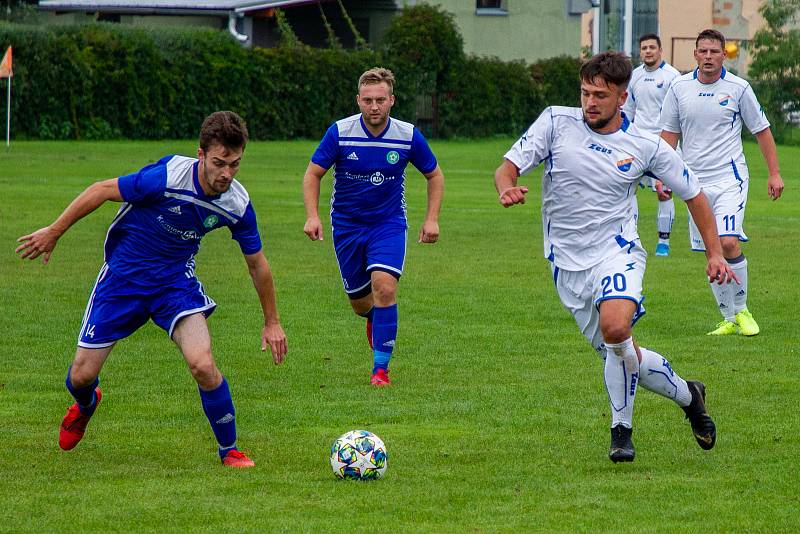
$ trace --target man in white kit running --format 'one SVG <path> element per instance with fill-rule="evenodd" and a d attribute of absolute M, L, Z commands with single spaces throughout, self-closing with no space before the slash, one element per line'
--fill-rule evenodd
<path fill-rule="evenodd" d="M 660 135 L 661 128 L 658 122 L 662 104 L 668 88 L 673 79 L 681 75 L 679 71 L 662 59 L 662 47 L 660 38 L 656 33 L 643 34 L 639 39 L 639 52 L 642 63 L 633 70 L 631 81 L 628 86 L 628 97 L 622 109 L 630 121 L 635 123 L 639 128 L 655 135 Z M 665 188 L 658 192 L 654 178 L 648 176 L 644 182 L 657 192 L 658 200 L 657 226 L 658 234 L 658 242 L 655 253 L 656 256 L 668 256 L 670 249 L 670 235 L 675 215 L 675 207 L 670 190 Z"/>
<path fill-rule="evenodd" d="M 655 351 L 638 346 L 632 339 L 632 326 L 643 313 L 642 283 L 647 255 L 639 242 L 631 199 L 642 176 L 648 171 L 685 200 L 704 238 L 708 260 L 707 275 L 721 285 L 735 277 L 723 256 L 712 213 L 698 182 L 674 150 L 656 136 L 641 130 L 621 113 L 632 68 L 628 57 L 618 52 L 604 52 L 585 62 L 580 71 L 582 108 L 548 107 L 506 154 L 494 177 L 500 203 L 505 207 L 524 202 L 528 187 L 516 185 L 519 177 L 543 162 L 542 205 L 545 256 L 550 260 L 554 282 L 563 305 L 572 313 L 581 331 L 605 360 L 604 378 L 612 413 L 610 459 L 615 462 L 634 460 L 635 450 L 631 439 L 634 398 L 638 384 L 676 402 L 685 411 L 698 445 L 707 450 L 715 446 L 716 428 L 704 405 L 705 387 L 701 382 L 687 382 L 675 373 L 667 359 Z"/>
<path fill-rule="evenodd" d="M 774 201 L 781 196 L 784 186 L 780 173 L 775 144 L 768 121 L 750 85 L 744 80 L 726 71 L 722 66 L 725 58 L 725 37 L 719 32 L 710 28 L 698 34 L 694 55 L 698 65 L 697 69 L 673 81 L 663 103 L 660 122 L 662 128 L 661 137 L 674 147 L 682 137 L 682 155 L 687 164 L 696 174 L 713 210 L 725 258 L 739 279 L 738 284 L 710 285 L 723 319 L 708 335 L 729 335 L 738 333 L 747 336 L 757 335 L 760 329 L 747 307 L 748 268 L 739 243 L 749 240 L 742 228 L 749 185 L 749 175 L 743 152 L 741 133 L 743 123 L 756 138 L 768 168 L 768 194 Z M 690 216 L 690 237 L 692 249 L 702 251 L 704 247 L 694 219 Z"/>

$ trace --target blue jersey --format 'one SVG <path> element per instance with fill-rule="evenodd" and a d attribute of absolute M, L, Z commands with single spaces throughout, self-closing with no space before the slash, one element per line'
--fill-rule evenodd
<path fill-rule="evenodd" d="M 197 177 L 198 160 L 181 156 L 167 156 L 153 164 L 145 167 L 136 173 L 119 177 L 118 184 L 124 202 L 109 228 L 105 244 L 105 260 L 112 272 L 133 282 L 148 285 L 165 283 L 178 277 L 193 277 L 194 259 L 203 236 L 214 229 L 227 226 L 244 254 L 252 254 L 261 250 L 261 242 L 255 214 L 247 192 L 241 184 L 234 179 L 228 191 L 220 195 L 208 196 L 204 194 Z"/>
<path fill-rule="evenodd" d="M 328 130 L 311 158 L 312 162 L 326 169 L 335 166 L 331 207 L 332 224 L 371 224 L 395 217 L 405 218 L 404 178 L 406 166 L 411 162 L 423 175 L 431 172 L 437 167 L 437 161 L 424 137 L 412 124 L 390 118 L 384 131 L 379 136 L 373 136 L 364 125 L 361 113 L 335 122 Z"/>

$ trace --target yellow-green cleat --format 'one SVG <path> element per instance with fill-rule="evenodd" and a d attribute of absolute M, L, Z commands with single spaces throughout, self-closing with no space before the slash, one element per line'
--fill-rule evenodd
<path fill-rule="evenodd" d="M 713 336 L 717 336 L 732 335 L 737 334 L 737 324 L 726 320 L 724 320 L 717 324 L 714 330 L 707 333 L 707 335 Z"/>
<path fill-rule="evenodd" d="M 754 336 L 760 333 L 760 328 L 749 311 L 746 309 L 736 314 L 736 319 L 739 329 L 739 334 L 746 336 Z"/>

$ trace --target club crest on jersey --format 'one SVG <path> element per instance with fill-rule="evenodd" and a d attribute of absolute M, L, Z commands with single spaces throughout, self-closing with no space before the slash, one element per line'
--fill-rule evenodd
<path fill-rule="evenodd" d="M 385 178 L 380 172 L 375 172 L 375 173 L 371 175 L 370 180 L 373 185 L 378 185 L 382 184 Z"/>
<path fill-rule="evenodd" d="M 731 97 L 730 96 L 725 94 L 718 95 L 718 99 L 720 106 L 727 106 Z"/>
<path fill-rule="evenodd" d="M 629 157 L 616 161 L 616 165 L 620 171 L 625 172 L 629 171 L 635 158 L 633 157 Z"/>
<path fill-rule="evenodd" d="M 211 229 L 212 228 L 218 223 L 218 217 L 214 214 L 210 215 L 205 219 L 203 224 L 205 228 Z"/>
<path fill-rule="evenodd" d="M 399 160 L 399 155 L 397 151 L 391 150 L 393 151 L 388 152 L 386 158 L 388 163 L 392 164 L 396 164 Z"/>

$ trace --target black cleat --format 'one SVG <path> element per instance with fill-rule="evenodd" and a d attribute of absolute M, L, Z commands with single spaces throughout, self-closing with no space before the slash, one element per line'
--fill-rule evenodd
<path fill-rule="evenodd" d="M 705 405 L 705 387 L 703 383 L 698 381 L 686 381 L 692 396 L 692 400 L 689 406 L 682 408 L 690 422 L 693 434 L 699 446 L 705 450 L 709 450 L 714 447 L 716 439 L 716 428 L 712 419 L 708 414 Z"/>
<path fill-rule="evenodd" d="M 622 462 L 630 462 L 634 460 L 635 453 L 634 446 L 631 439 L 632 429 L 619 425 L 611 429 L 611 444 L 609 452 L 609 457 L 613 463 Z"/>

